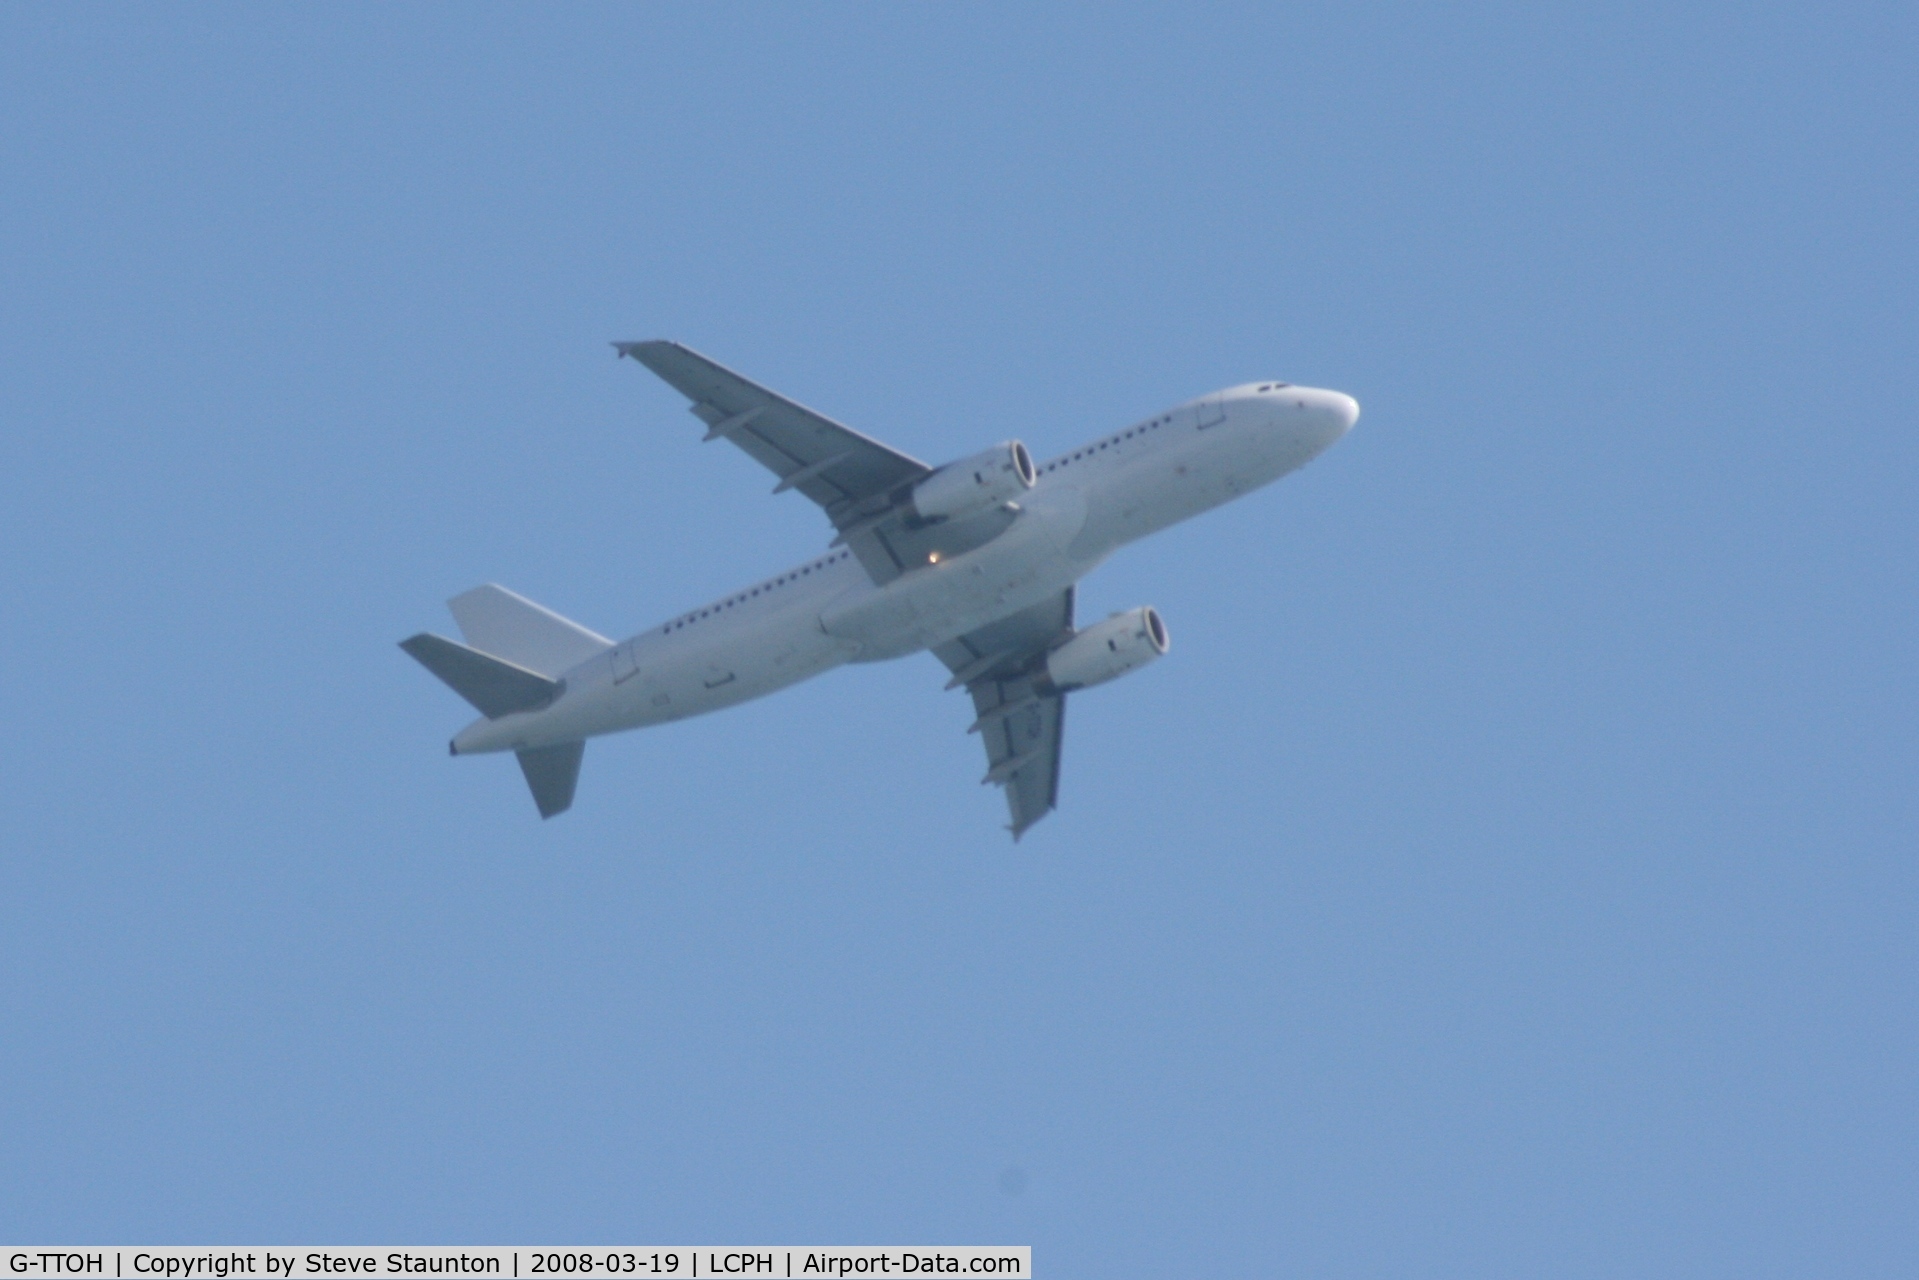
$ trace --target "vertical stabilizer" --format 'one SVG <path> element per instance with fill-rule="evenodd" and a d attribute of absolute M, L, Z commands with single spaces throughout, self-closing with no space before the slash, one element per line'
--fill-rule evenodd
<path fill-rule="evenodd" d="M 611 641 L 497 585 L 489 584 L 454 597 L 447 602 L 468 645 L 555 680 L 572 667 L 612 647 Z"/>
<path fill-rule="evenodd" d="M 542 818 L 549 818 L 567 810 L 573 801 L 584 750 L 584 741 L 574 741 L 551 746 L 519 750 L 516 755 Z"/>

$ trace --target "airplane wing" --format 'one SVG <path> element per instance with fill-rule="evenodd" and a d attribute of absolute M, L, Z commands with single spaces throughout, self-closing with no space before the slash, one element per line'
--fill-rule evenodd
<path fill-rule="evenodd" d="M 891 493 L 930 474 L 932 468 L 758 385 L 682 345 L 667 341 L 613 343 L 619 354 L 636 359 L 692 401 L 691 411 L 709 426 L 706 439 L 727 438 L 780 477 L 775 493 L 795 488 L 823 508 L 836 527 L 843 531 L 890 507 Z"/>
<path fill-rule="evenodd" d="M 989 768 L 982 782 L 1004 787 L 1014 839 L 1057 806 L 1065 696 L 1038 697 L 1033 690 L 1040 658 L 1055 644 L 1073 632 L 1074 592 L 1070 587 L 1060 595 L 936 648 L 935 653 L 955 674 L 948 687 L 967 686 L 978 717 L 974 723 L 986 747 Z"/>
<path fill-rule="evenodd" d="M 898 500 L 932 468 L 760 386 L 675 342 L 615 342 L 616 351 L 645 365 L 692 401 L 691 411 L 709 426 L 705 439 L 727 438 L 781 478 L 773 493 L 796 488 L 823 508 L 838 532 L 833 545 L 846 543 L 876 583 L 884 584 L 935 556 L 953 557 L 993 539 L 1011 523 L 1014 512 L 1001 506 L 927 529 L 911 518 Z"/>

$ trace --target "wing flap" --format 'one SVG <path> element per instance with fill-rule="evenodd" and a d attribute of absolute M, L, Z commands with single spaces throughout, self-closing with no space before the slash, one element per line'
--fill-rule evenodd
<path fill-rule="evenodd" d="M 841 530 L 871 514 L 899 486 L 915 482 L 932 472 L 926 464 L 888 447 L 745 378 L 682 345 L 669 341 L 615 342 L 615 350 L 638 361 L 692 401 L 691 411 L 708 425 L 707 439 L 727 438 L 779 477 L 780 489 L 795 488 L 824 509 Z"/>
<path fill-rule="evenodd" d="M 1048 649 L 1073 632 L 1074 591 L 1070 588 L 1055 597 L 938 647 L 934 652 L 955 674 L 949 687 L 964 684 L 971 696 L 977 716 L 970 729 L 980 733 L 989 766 L 982 783 L 1003 787 L 1015 840 L 1057 806 L 1062 755 L 1065 695 L 1041 696 L 1035 686 Z"/>
<path fill-rule="evenodd" d="M 1011 831 L 1016 842 L 1024 832 L 1057 806 L 1065 705 L 1064 694 L 1044 699 L 1000 722 L 1000 749 L 1006 753 L 999 767 L 1007 770 L 1003 785 L 1009 811 Z"/>

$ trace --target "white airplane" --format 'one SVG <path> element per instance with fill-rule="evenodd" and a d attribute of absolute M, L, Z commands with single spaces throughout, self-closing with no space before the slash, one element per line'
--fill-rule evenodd
<path fill-rule="evenodd" d="M 1348 395 L 1273 381 L 1245 384 L 1200 397 L 1038 465 L 1016 440 L 934 469 L 770 391 L 673 342 L 614 343 L 690 399 L 709 440 L 727 439 L 777 475 L 775 494 L 795 489 L 822 507 L 838 532 L 826 554 L 615 643 L 496 585 L 482 586 L 448 602 L 467 644 L 422 632 L 400 646 L 483 713 L 449 744 L 453 755 L 514 751 L 543 818 L 572 805 L 586 738 L 700 715 L 760 697 L 848 662 L 878 662 L 930 649 L 970 693 L 989 764 L 983 782 L 1004 787 L 1015 840 L 1057 804 L 1065 696 L 1136 670 L 1168 651 L 1167 629 L 1156 610 L 1143 606 L 1076 630 L 1074 584 L 1121 546 L 1260 487 L 1306 464 L 1352 428 L 1360 409 Z"/>

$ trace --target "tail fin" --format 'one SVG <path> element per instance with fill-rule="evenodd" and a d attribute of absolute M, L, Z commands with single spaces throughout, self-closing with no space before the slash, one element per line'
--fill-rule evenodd
<path fill-rule="evenodd" d="M 574 741 L 545 747 L 519 750 L 516 755 L 542 818 L 549 818 L 567 810 L 573 801 L 584 750 L 584 741 Z"/>
<path fill-rule="evenodd" d="M 401 642 L 399 646 L 490 719 L 543 706 L 559 693 L 560 683 L 538 673 L 435 635 L 422 633 Z"/>
<path fill-rule="evenodd" d="M 488 583 L 447 601 L 468 645 L 549 678 L 557 678 L 568 669 L 612 647 L 611 641 L 499 586 Z"/>

